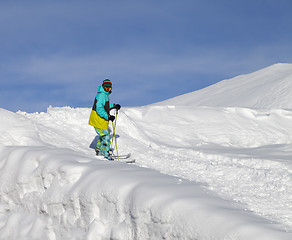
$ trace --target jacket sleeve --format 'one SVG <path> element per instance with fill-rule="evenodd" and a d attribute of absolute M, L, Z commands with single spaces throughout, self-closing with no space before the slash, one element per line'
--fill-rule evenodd
<path fill-rule="evenodd" d="M 106 94 L 101 93 L 96 96 L 97 101 L 96 106 L 96 111 L 99 116 L 107 120 L 108 120 L 108 115 L 104 108 L 106 100 L 105 95 Z"/>

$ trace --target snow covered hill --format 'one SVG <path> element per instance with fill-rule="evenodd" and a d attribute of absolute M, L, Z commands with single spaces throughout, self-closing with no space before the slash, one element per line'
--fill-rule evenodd
<path fill-rule="evenodd" d="M 292 239 L 292 111 L 284 102 L 290 98 L 288 81 L 286 81 L 286 92 L 273 85 L 278 95 L 270 95 L 273 106 L 284 106 L 280 108 L 260 105 L 261 109 L 255 109 L 270 89 L 258 93 L 258 97 L 250 98 L 253 108 L 247 108 L 245 102 L 236 106 L 224 106 L 224 98 L 217 107 L 208 106 L 196 106 L 188 103 L 198 97 L 196 92 L 178 97 L 180 104 L 174 104 L 173 99 L 153 106 L 122 108 L 118 116 L 117 134 L 120 155 L 131 151 L 133 156 L 138 162 L 134 165 L 108 161 L 95 157 L 93 147 L 96 141 L 94 130 L 87 123 L 90 112 L 90 108 L 49 107 L 46 113 L 31 113 L 20 112 L 14 113 L 0 108 L 0 240 L 29 239 L 55 240 L 76 239 L 197 239 L 286 240 Z M 250 75 L 238 77 L 246 80 L 241 86 L 242 95 L 238 93 L 238 99 L 245 100 L 245 93 L 250 91 L 253 82 L 244 77 L 257 75 L 257 86 L 266 84 L 266 80 L 274 78 L 275 82 L 284 83 L 283 79 L 289 78 L 290 64 L 273 66 Z M 226 93 L 240 84 L 232 84 L 236 78 L 222 82 L 220 90 Z M 201 91 L 213 92 L 214 86 Z M 279 68 L 286 69 L 281 75 Z M 215 96 L 209 103 L 215 103 Z M 207 104 L 208 97 L 204 100 Z"/>
<path fill-rule="evenodd" d="M 231 79 L 225 80 L 208 87 L 201 90 L 182 95 L 165 101 L 154 104 L 152 105 L 198 106 L 221 107 L 236 107 L 259 108 L 277 108 L 292 109 L 292 64 L 276 64 L 253 73 L 236 77 Z"/>

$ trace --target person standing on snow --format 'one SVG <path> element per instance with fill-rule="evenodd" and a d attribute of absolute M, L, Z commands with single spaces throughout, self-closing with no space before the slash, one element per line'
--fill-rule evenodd
<path fill-rule="evenodd" d="M 96 148 L 96 155 L 100 155 L 103 156 L 109 160 L 113 160 L 112 159 L 109 152 L 110 150 L 110 142 L 111 140 L 108 125 L 109 121 L 115 121 L 115 116 L 110 115 L 110 109 L 116 109 L 118 110 L 122 107 L 118 104 L 113 104 L 109 103 L 109 95 L 112 90 L 112 84 L 109 79 L 105 79 L 102 84 L 102 85 L 98 87 L 96 96 L 94 102 L 89 120 L 89 125 L 93 126 L 95 130 L 99 137 Z"/>

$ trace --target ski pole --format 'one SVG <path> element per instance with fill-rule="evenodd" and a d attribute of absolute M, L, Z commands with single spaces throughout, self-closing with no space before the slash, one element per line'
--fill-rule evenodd
<path fill-rule="evenodd" d="M 112 138 L 114 138 L 115 134 L 116 120 L 116 116 L 114 122 L 115 120 L 115 125 L 112 121 L 113 136 Z M 111 148 L 112 150 L 113 146 L 113 141 L 111 141 L 110 149 Z"/>
<path fill-rule="evenodd" d="M 116 125 L 118 110 L 116 110 L 116 111 L 115 119 L 114 124 L 112 121 L 113 135 L 113 136 L 115 143 L 116 150 L 117 156 L 118 162 L 119 160 L 118 148 L 117 144 L 116 133 L 115 134 Z"/>

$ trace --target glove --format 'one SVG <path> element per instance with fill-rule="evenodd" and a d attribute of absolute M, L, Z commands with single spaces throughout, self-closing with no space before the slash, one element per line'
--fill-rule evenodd
<path fill-rule="evenodd" d="M 118 110 L 120 110 L 121 107 L 120 104 L 114 104 L 114 108 Z"/>
<path fill-rule="evenodd" d="M 115 116 L 109 115 L 108 118 L 108 120 L 113 122 L 115 120 Z"/>

